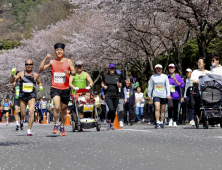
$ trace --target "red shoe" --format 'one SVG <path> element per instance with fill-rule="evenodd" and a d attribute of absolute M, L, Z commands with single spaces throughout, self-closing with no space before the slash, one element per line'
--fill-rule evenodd
<path fill-rule="evenodd" d="M 37 120 L 35 120 L 35 123 L 37 123 Z"/>
<path fill-rule="evenodd" d="M 64 127 L 65 126 L 61 127 L 60 125 L 60 134 L 61 136 L 65 136 L 66 134 Z"/>
<path fill-rule="evenodd" d="M 58 125 L 54 125 L 53 134 L 57 134 L 58 132 L 59 125 L 58 127 Z"/>
<path fill-rule="evenodd" d="M 83 132 L 83 129 L 81 127 L 80 132 Z"/>

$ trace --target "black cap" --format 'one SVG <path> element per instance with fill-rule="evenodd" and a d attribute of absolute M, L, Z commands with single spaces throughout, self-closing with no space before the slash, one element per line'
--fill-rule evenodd
<path fill-rule="evenodd" d="M 94 94 L 97 95 L 99 93 L 96 91 L 94 91 Z"/>
<path fill-rule="evenodd" d="M 54 45 L 55 50 L 59 48 L 63 49 L 64 51 L 65 45 L 61 43 L 58 43 Z"/>

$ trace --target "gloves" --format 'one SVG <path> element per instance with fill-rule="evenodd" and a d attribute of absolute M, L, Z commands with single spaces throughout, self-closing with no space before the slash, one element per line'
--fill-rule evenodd
<path fill-rule="evenodd" d="M 87 90 L 91 89 L 91 86 L 87 86 L 86 88 Z"/>
<path fill-rule="evenodd" d="M 40 93 L 41 92 L 43 91 L 43 87 L 41 85 L 39 88 Z"/>
<path fill-rule="evenodd" d="M 76 91 L 80 89 L 78 87 L 74 87 L 75 92 Z"/>
<path fill-rule="evenodd" d="M 16 72 L 16 67 L 12 69 L 12 74 L 10 75 L 14 75 Z"/>

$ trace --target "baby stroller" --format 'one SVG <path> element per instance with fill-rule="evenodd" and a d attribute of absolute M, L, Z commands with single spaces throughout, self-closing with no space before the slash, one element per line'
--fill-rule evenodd
<path fill-rule="evenodd" d="M 93 95 L 91 91 L 86 89 L 80 89 L 78 90 L 77 90 L 75 95 L 74 98 L 74 109 L 76 116 L 75 116 L 76 118 L 73 117 L 72 120 L 72 131 L 75 132 L 75 130 L 78 130 L 79 133 L 81 128 L 86 129 L 90 129 L 96 127 L 97 131 L 100 131 L 101 125 L 98 121 L 98 115 L 96 107 L 95 102 Z M 84 96 L 84 95 L 88 90 L 91 94 L 90 100 L 91 100 L 90 104 L 81 104 L 78 101 L 78 98 Z M 82 118 L 80 118 L 80 110 L 84 113 L 84 117 Z M 81 106 L 81 108 L 80 109 L 80 104 Z"/>
<path fill-rule="evenodd" d="M 220 124 L 221 129 L 222 127 L 222 114 L 221 110 L 222 110 L 221 104 L 222 84 L 221 76 L 216 75 L 212 74 L 207 75 L 203 76 L 199 83 L 200 93 L 200 100 L 201 104 L 199 115 L 196 115 L 195 118 L 196 127 L 198 130 L 199 126 L 199 123 L 203 123 L 203 128 L 208 129 L 209 125 L 213 125 Z"/>

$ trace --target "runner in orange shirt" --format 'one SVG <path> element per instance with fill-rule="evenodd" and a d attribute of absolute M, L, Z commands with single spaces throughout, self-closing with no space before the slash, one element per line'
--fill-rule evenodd
<path fill-rule="evenodd" d="M 75 76 L 76 72 L 73 63 L 70 59 L 64 57 L 65 49 L 64 51 L 65 45 L 61 43 L 58 43 L 54 45 L 56 57 L 58 58 L 50 60 L 49 64 L 45 64 L 46 60 L 50 58 L 51 56 L 52 55 L 48 54 L 47 55 L 41 63 L 39 69 L 41 71 L 42 71 L 50 67 L 51 67 L 52 75 L 52 80 L 50 93 L 52 100 L 53 98 L 54 106 L 54 115 L 55 123 L 53 131 L 54 135 L 58 133 L 59 123 L 58 121 L 59 117 L 59 109 L 61 108 L 61 116 L 60 135 L 65 137 L 66 133 L 64 127 L 66 116 L 67 105 L 69 101 L 70 96 L 69 79 L 69 75 Z M 60 105 L 61 102 L 61 106 Z"/>

